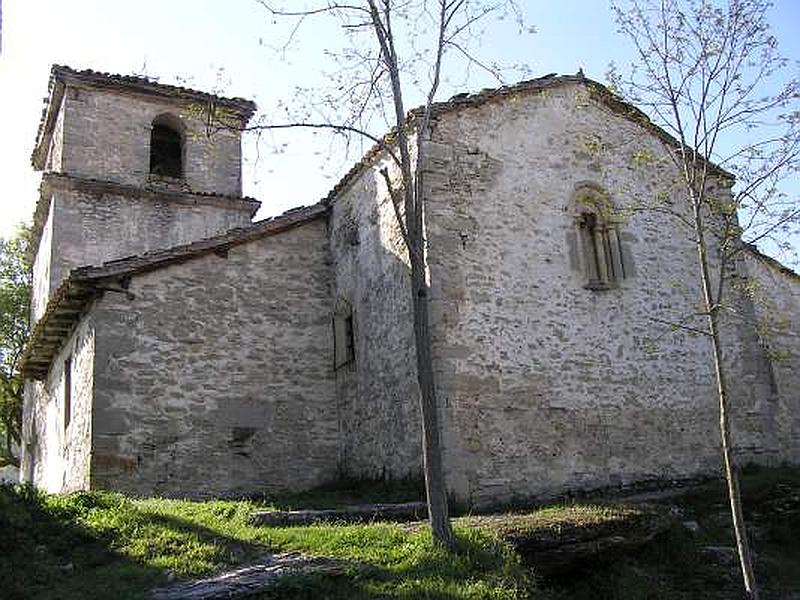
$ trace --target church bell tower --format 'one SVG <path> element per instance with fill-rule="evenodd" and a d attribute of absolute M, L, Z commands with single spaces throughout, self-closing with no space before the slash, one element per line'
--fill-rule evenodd
<path fill-rule="evenodd" d="M 48 95 L 32 157 L 33 168 L 43 172 L 41 189 L 33 224 L 34 286 L 31 315 L 33 324 L 45 312 L 48 301 L 71 270 L 196 241 L 249 223 L 260 203 L 241 196 L 241 132 L 256 109 L 252 102 L 238 98 L 225 98 L 180 87 L 159 84 L 144 78 L 121 76 L 53 66 Z"/>

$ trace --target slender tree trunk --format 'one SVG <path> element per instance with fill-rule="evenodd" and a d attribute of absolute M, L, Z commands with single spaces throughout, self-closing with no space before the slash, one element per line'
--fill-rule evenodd
<path fill-rule="evenodd" d="M 433 374 L 428 307 L 428 291 L 426 279 L 421 175 L 422 149 L 418 146 L 416 178 L 412 168 L 399 68 L 390 21 L 391 10 L 388 4 L 384 5 L 384 21 L 375 0 L 367 0 L 373 27 L 381 50 L 381 56 L 390 78 L 397 134 L 396 144 L 400 154 L 400 165 L 407 237 L 406 241 L 411 268 L 411 283 L 412 305 L 423 438 L 423 458 L 429 516 L 434 540 L 449 550 L 454 550 L 455 544 L 449 518 L 441 452 L 438 412 Z M 387 180 L 387 186 L 391 186 L 391 182 Z"/>
<path fill-rule="evenodd" d="M 429 320 L 429 301 L 425 262 L 425 255 L 423 172 L 422 168 L 424 148 L 423 137 L 427 137 L 427 132 L 418 130 L 416 176 L 413 181 L 413 214 L 406 219 L 408 229 L 413 232 L 409 237 L 411 272 L 412 303 L 417 361 L 418 382 L 420 389 L 420 408 L 422 423 L 424 469 L 430 521 L 434 540 L 449 550 L 455 550 L 455 541 L 450 523 L 445 480 L 443 468 L 438 406 L 434 379 Z"/>
<path fill-rule="evenodd" d="M 442 461 L 438 409 L 433 373 L 429 322 L 428 291 L 424 262 L 418 259 L 423 256 L 421 247 L 411 254 L 418 256 L 411 259 L 412 302 L 415 342 L 416 346 L 418 381 L 420 389 L 420 409 L 422 420 L 424 470 L 430 522 L 434 540 L 449 550 L 454 550 L 455 542 L 450 523 Z"/>
<path fill-rule="evenodd" d="M 719 410 L 719 423 L 724 466 L 733 526 L 744 586 L 749 600 L 755 600 L 759 598 L 752 565 L 752 557 L 744 520 L 737 467 L 731 441 L 729 409 L 729 397 L 726 371 L 723 363 L 719 327 L 719 306 L 720 298 L 714 299 L 712 294 L 706 242 L 700 204 L 697 198 L 692 198 L 699 267 L 703 294 L 703 300 L 712 344 Z M 724 277 L 722 271 L 719 276 Z"/>

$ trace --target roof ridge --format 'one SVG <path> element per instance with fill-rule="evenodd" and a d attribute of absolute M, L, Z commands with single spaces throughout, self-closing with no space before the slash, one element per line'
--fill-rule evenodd
<path fill-rule="evenodd" d="M 85 78 L 98 83 L 105 81 L 112 84 L 125 85 L 141 85 L 177 94 L 183 94 L 211 99 L 227 104 L 239 105 L 243 108 L 255 110 L 256 106 L 253 101 L 237 96 L 224 96 L 183 86 L 162 83 L 156 78 L 138 75 L 127 75 L 98 71 L 91 69 L 76 69 L 65 65 L 53 64 L 51 68 L 51 76 L 72 76 L 78 78 Z"/>
<path fill-rule="evenodd" d="M 485 88 L 476 92 L 464 92 L 453 95 L 449 99 L 432 103 L 431 108 L 432 117 L 458 109 L 479 106 L 489 101 L 522 92 L 538 91 L 573 83 L 586 85 L 592 96 L 612 110 L 627 119 L 640 125 L 669 145 L 679 146 L 680 142 L 662 127 L 655 123 L 640 109 L 615 93 L 603 84 L 587 77 L 580 71 L 574 75 L 550 73 L 543 76 L 493 88 Z M 380 138 L 380 143 L 375 143 L 340 179 L 321 201 L 331 204 L 337 196 L 365 166 L 378 156 L 383 146 L 388 145 L 397 128 L 393 127 Z M 415 119 L 422 115 L 425 107 L 419 106 L 407 111 L 405 126 L 412 125 Z M 723 176 L 734 177 L 728 171 L 708 160 L 709 165 Z"/>
<path fill-rule="evenodd" d="M 44 103 L 31 158 L 31 162 L 35 169 L 39 170 L 43 169 L 48 142 L 56 116 L 59 110 L 65 87 L 68 82 L 79 82 L 90 85 L 121 88 L 141 93 L 187 100 L 196 100 L 216 104 L 230 109 L 237 113 L 246 124 L 258 108 L 253 101 L 238 97 L 226 97 L 185 87 L 159 83 L 150 78 L 138 76 L 116 74 L 86 69 L 80 70 L 64 65 L 52 64 L 50 71 L 47 96 Z"/>
<path fill-rule="evenodd" d="M 119 275 L 129 272 L 137 272 L 154 268 L 185 258 L 224 247 L 234 246 L 264 236 L 273 235 L 315 219 L 327 212 L 328 207 L 320 203 L 292 208 L 279 215 L 272 216 L 243 226 L 233 228 L 216 235 L 186 243 L 150 251 L 105 262 L 100 265 L 89 265 L 70 270 L 70 277 L 77 281 L 84 281 Z"/>
<path fill-rule="evenodd" d="M 744 242 L 744 246 L 747 251 L 756 258 L 774 268 L 783 274 L 796 279 L 800 279 L 800 273 L 799 273 L 790 267 L 784 264 L 779 260 L 762 252 L 755 243 L 748 242 Z"/>

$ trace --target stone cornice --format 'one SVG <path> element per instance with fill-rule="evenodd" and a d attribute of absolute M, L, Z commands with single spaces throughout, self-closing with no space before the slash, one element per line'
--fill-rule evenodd
<path fill-rule="evenodd" d="M 142 187 L 115 182 L 84 178 L 62 173 L 45 173 L 42 177 L 40 192 L 33 219 L 30 249 L 31 259 L 35 256 L 48 213 L 49 206 L 53 191 L 73 191 L 95 195 L 111 194 L 152 201 L 164 201 L 188 207 L 200 205 L 214 206 L 247 212 L 250 219 L 254 216 L 261 204 L 258 200 L 248 197 L 207 193 L 198 193 L 162 188 L 156 183 Z"/>

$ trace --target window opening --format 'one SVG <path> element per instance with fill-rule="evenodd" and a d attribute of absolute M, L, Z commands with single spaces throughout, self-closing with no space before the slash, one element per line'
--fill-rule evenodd
<path fill-rule="evenodd" d="M 626 268 L 623 258 L 624 254 L 618 228 L 618 223 L 613 217 L 612 206 L 607 196 L 603 191 L 592 188 L 581 192 L 577 199 L 579 205 L 576 220 L 579 238 L 580 251 L 587 289 L 607 289 L 616 285 L 626 278 Z"/>
<path fill-rule="evenodd" d="M 151 133 L 150 156 L 150 174 L 176 178 L 183 178 L 183 151 L 181 134 L 175 129 L 163 123 L 154 122 Z"/>
<path fill-rule="evenodd" d="M 347 362 L 353 361 L 355 355 L 353 321 L 353 317 L 351 313 L 345 319 L 345 351 Z"/>
<path fill-rule="evenodd" d="M 337 369 L 355 361 L 355 335 L 353 314 L 348 305 L 347 310 L 337 312 L 334 316 L 333 322 L 334 336 L 334 367 Z"/>
<path fill-rule="evenodd" d="M 72 388 L 72 356 L 65 358 L 64 365 L 64 388 L 63 397 L 64 403 L 63 407 L 64 413 L 64 429 L 66 432 L 71 420 L 71 406 L 72 400 L 71 396 Z"/>

